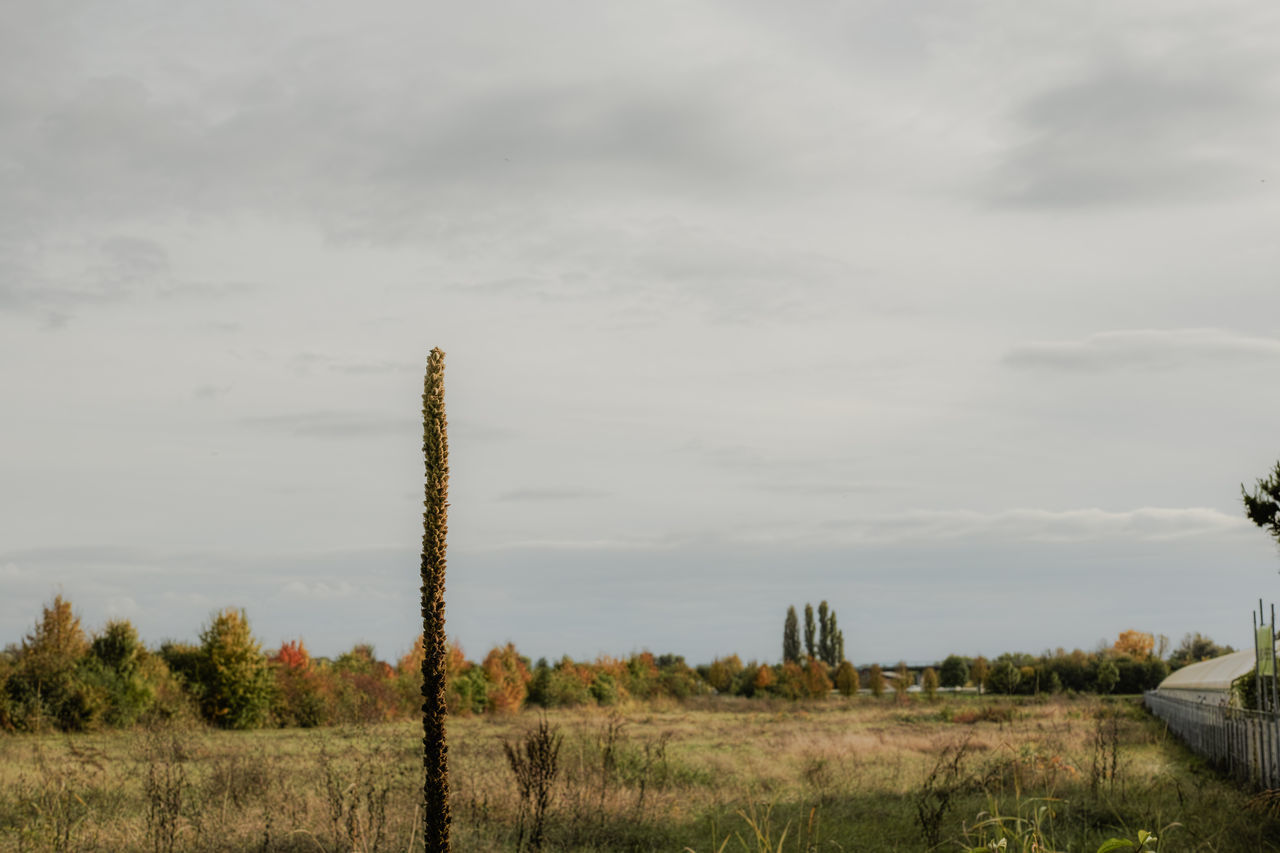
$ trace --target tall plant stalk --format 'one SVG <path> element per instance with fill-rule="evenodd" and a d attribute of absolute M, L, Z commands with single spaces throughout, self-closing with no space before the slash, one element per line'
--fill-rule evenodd
<path fill-rule="evenodd" d="M 431 351 L 427 364 L 423 396 L 425 477 L 424 530 L 421 563 L 421 596 L 424 654 L 422 667 L 423 681 L 424 842 L 426 851 L 449 851 L 450 809 L 445 726 L 446 714 L 446 646 L 444 600 L 446 557 L 448 465 L 447 426 L 444 403 L 444 353 L 436 347 Z"/>

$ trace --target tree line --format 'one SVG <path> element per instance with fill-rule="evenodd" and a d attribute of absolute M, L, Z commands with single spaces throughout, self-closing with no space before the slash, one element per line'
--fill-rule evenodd
<path fill-rule="evenodd" d="M 421 712 L 422 637 L 395 662 L 378 660 L 372 647 L 360 643 L 335 658 L 312 657 L 301 640 L 287 641 L 268 652 L 253 635 L 245 611 L 229 608 L 212 614 L 195 643 L 169 641 L 148 649 L 128 620 L 111 620 L 97 632 L 85 632 L 70 603 L 59 595 L 45 607 L 28 636 L 0 652 L 0 730 L 81 730 L 175 719 L 201 720 L 218 727 L 310 726 L 414 718 Z M 1188 635 L 1167 660 L 1155 652 L 1151 634 L 1123 632 L 1112 647 L 1091 652 L 1057 650 L 1037 656 L 1009 653 L 994 659 L 951 655 L 932 668 L 855 667 L 844 656 L 844 642 L 834 611 L 823 601 L 815 612 L 806 604 L 803 640 L 795 607 L 787 609 L 782 662 L 743 661 L 735 654 L 691 667 L 681 655 L 641 652 L 622 658 L 602 656 L 593 661 L 528 659 L 510 643 L 492 648 L 480 661 L 469 660 L 458 644 L 449 645 L 446 657 L 446 701 L 449 714 L 505 713 L 528 707 L 606 706 L 629 700 L 680 699 L 713 694 L 798 700 L 859 693 L 903 695 L 917 684 L 927 695 L 940 687 L 967 687 L 983 692 L 1022 694 L 1072 691 L 1133 693 L 1155 686 L 1173 667 L 1231 651 L 1198 634 Z"/>

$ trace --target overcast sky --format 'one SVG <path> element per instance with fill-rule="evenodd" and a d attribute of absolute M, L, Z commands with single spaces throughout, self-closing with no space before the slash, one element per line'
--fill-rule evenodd
<path fill-rule="evenodd" d="M 148 642 L 194 638 L 218 607 L 243 606 L 264 646 L 301 636 L 316 655 L 371 641 L 382 658 L 405 652 L 418 630 L 422 374 L 429 349 L 444 349 L 452 453 L 447 629 L 473 658 L 509 639 L 531 657 L 677 651 L 698 662 L 726 653 L 776 661 L 786 605 L 830 601 L 855 662 L 1093 646 L 1129 627 L 1178 638 L 1193 630 L 1245 647 L 1257 597 L 1280 598 L 1280 553 L 1242 514 L 1239 492 L 1280 458 L 1280 7 L 1268 2 L 778 2 L 182 4 L 141 1 L 8 4 L 0 34 L 0 642 L 18 642 L 56 592 L 70 598 L 89 627 L 128 617 Z"/>

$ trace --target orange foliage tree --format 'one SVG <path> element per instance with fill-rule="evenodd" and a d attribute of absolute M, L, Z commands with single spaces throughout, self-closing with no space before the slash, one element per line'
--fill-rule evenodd
<path fill-rule="evenodd" d="M 516 650 L 513 643 L 507 643 L 503 648 L 496 647 L 489 652 L 482 665 L 486 676 L 491 685 L 487 695 L 489 706 L 499 713 L 513 713 L 519 710 L 527 694 L 527 686 L 531 676 L 527 666 Z"/>
<path fill-rule="evenodd" d="M 832 688 L 832 684 L 828 675 L 827 666 L 819 660 L 810 658 L 805 669 L 804 679 L 806 691 L 810 697 L 819 698 L 826 696 Z"/>
<path fill-rule="evenodd" d="M 1151 657 L 1156 642 L 1152 634 L 1130 629 L 1120 633 L 1113 647 L 1115 653 L 1127 655 L 1137 660 L 1145 660 Z"/>

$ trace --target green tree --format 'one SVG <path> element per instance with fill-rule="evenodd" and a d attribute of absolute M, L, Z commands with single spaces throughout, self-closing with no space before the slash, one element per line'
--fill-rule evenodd
<path fill-rule="evenodd" d="M 82 681 L 99 685 L 106 696 L 107 704 L 105 719 L 111 725 L 128 726 L 138 722 L 152 707 L 156 699 L 158 689 L 168 677 L 167 668 L 162 661 L 149 654 L 141 642 L 134 627 L 128 620 L 111 620 L 92 640 L 88 658 L 82 668 Z"/>
<path fill-rule="evenodd" d="M 992 690 L 1007 694 L 1013 694 L 1022 680 L 1022 673 L 1020 668 L 1012 659 L 1000 659 L 991 669 L 989 679 Z"/>
<path fill-rule="evenodd" d="M 1097 689 L 1099 693 L 1107 694 L 1113 690 L 1119 680 L 1119 670 L 1114 661 L 1109 658 L 1104 658 L 1098 665 L 1096 680 Z"/>
<path fill-rule="evenodd" d="M 814 612 L 812 606 L 806 602 L 804 611 L 805 615 L 804 628 L 804 642 L 807 655 L 810 659 L 816 657 Z"/>
<path fill-rule="evenodd" d="M 798 662 L 801 657 L 801 648 L 797 615 L 794 606 L 789 606 L 784 624 L 784 631 L 782 657 L 784 662 Z"/>
<path fill-rule="evenodd" d="M 446 544 L 449 470 L 448 461 L 447 422 L 444 401 L 444 352 L 434 347 L 429 356 L 424 380 L 423 407 L 423 447 L 425 470 L 424 529 L 421 562 L 421 609 L 423 620 L 423 674 L 424 848 L 427 853 L 446 853 L 450 848 L 450 828 L 451 822 L 446 734 L 447 692 L 445 614 L 444 592 L 446 569 Z"/>
<path fill-rule="evenodd" d="M 908 689 L 912 683 L 912 677 L 905 661 L 900 661 L 895 670 L 895 678 L 893 684 L 893 688 L 898 699 L 901 700 L 905 699 Z"/>
<path fill-rule="evenodd" d="M 1230 645 L 1222 646 L 1217 644 L 1210 638 L 1197 632 L 1185 634 L 1179 645 L 1169 657 L 1169 669 L 1177 669 L 1189 664 L 1211 659 L 1235 651 Z"/>
<path fill-rule="evenodd" d="M 939 678 L 938 674 L 932 667 L 928 667 L 922 672 L 921 683 L 922 690 L 930 701 L 935 700 L 939 684 Z"/>
<path fill-rule="evenodd" d="M 963 687 L 969 676 L 969 668 L 964 658 L 953 654 L 948 656 L 940 665 L 939 676 L 941 686 L 951 688 Z"/>
<path fill-rule="evenodd" d="M 200 674 L 203 680 L 200 702 L 201 711 L 206 719 L 218 726 L 235 729 L 245 729 L 262 725 L 270 708 L 274 680 L 259 642 L 253 637 L 245 611 L 227 608 L 215 614 L 200 636 Z"/>
<path fill-rule="evenodd" d="M 1280 543 L 1280 462 L 1277 462 L 1267 478 L 1257 480 L 1253 494 L 1249 493 L 1242 483 L 1241 490 L 1245 512 L 1248 518 Z"/>
<path fill-rule="evenodd" d="M 836 686 L 842 695 L 849 697 L 857 694 L 860 686 L 859 673 L 849 661 L 845 660 L 839 664 L 836 675 Z"/>
<path fill-rule="evenodd" d="M 829 659 L 833 653 L 834 641 L 831 631 L 829 606 L 827 600 L 822 600 L 818 608 L 818 635 L 816 650 L 818 659 L 826 662 L 829 666 L 834 665 Z"/>
<path fill-rule="evenodd" d="M 969 671 L 969 677 L 976 687 L 980 696 L 983 692 L 990 674 L 990 669 L 989 664 L 986 658 L 982 656 L 978 656 L 973 662 Z"/>
<path fill-rule="evenodd" d="M 886 687 L 885 680 L 881 667 L 877 664 L 873 664 L 870 668 L 868 678 L 868 686 L 872 694 L 877 698 L 883 696 Z"/>
<path fill-rule="evenodd" d="M 824 599 L 819 606 L 819 626 L 818 657 L 830 667 L 836 667 L 844 658 L 843 648 L 844 642 L 842 633 L 838 627 L 836 614 L 834 610 L 829 608 L 828 604 Z"/>

